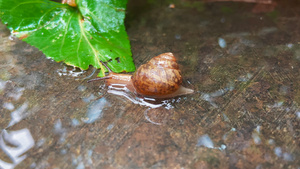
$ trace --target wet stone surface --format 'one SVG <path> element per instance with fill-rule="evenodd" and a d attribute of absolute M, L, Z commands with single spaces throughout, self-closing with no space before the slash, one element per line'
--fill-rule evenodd
<path fill-rule="evenodd" d="M 300 142 L 299 138 L 300 120 L 300 77 L 299 73 L 300 63 L 300 20 L 299 16 L 300 4 L 292 1 L 273 4 L 266 8 L 258 7 L 254 4 L 242 3 L 211 3 L 203 4 L 190 1 L 178 1 L 173 9 L 169 8 L 169 4 L 160 3 L 154 4 L 131 1 L 128 8 L 127 29 L 131 41 L 133 56 L 137 67 L 146 62 L 152 57 L 165 52 L 173 52 L 181 66 L 185 86 L 195 89 L 196 93 L 167 100 L 152 109 L 147 103 L 137 100 L 129 94 L 121 96 L 110 93 L 103 82 L 87 83 L 85 78 L 92 74 L 93 69 L 82 71 L 48 59 L 37 49 L 11 36 L 5 25 L 0 24 L 0 125 L 1 132 L 0 143 L 0 168 L 172 168 L 299 168 Z"/>

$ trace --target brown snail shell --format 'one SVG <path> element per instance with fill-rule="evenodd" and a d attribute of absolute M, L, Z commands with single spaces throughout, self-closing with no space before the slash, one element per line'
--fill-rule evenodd
<path fill-rule="evenodd" d="M 108 86 L 117 84 L 121 86 L 121 85 L 125 85 L 130 91 L 143 96 L 155 98 L 168 98 L 175 97 L 181 95 L 190 94 L 194 92 L 192 89 L 189 89 L 182 86 L 182 79 L 181 72 L 175 58 L 173 54 L 169 52 L 170 53 L 164 53 L 157 56 L 153 58 L 145 64 L 141 65 L 133 75 L 123 74 L 118 74 L 113 72 L 105 65 L 110 72 L 108 76 L 101 78 L 93 79 L 89 81 L 107 79 L 107 84 Z"/>
<path fill-rule="evenodd" d="M 140 66 L 137 70 L 132 77 L 133 86 L 134 86 L 137 93 L 147 96 L 162 96 L 167 95 L 173 93 L 178 90 L 182 82 L 182 78 L 180 70 L 175 58 L 172 53 L 165 53 L 157 56 L 153 58 L 147 63 Z"/>
<path fill-rule="evenodd" d="M 68 4 L 69 6 L 76 7 L 77 5 L 75 1 L 76 0 L 62 0 L 62 4 Z"/>

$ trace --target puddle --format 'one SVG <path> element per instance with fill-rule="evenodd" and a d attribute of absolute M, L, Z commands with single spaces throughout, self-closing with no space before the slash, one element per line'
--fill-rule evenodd
<path fill-rule="evenodd" d="M 172 4 L 138 1 L 132 1 L 128 6 L 126 26 L 131 43 L 134 61 L 137 67 L 145 63 L 153 57 L 166 52 L 172 52 L 180 65 L 183 78 L 183 86 L 195 89 L 194 94 L 159 101 L 148 98 L 141 98 L 125 89 L 119 90 L 105 85 L 104 81 L 87 83 L 88 79 L 95 78 L 98 70 L 90 69 L 83 71 L 48 59 L 37 49 L 11 36 L 3 24 L 0 24 L 0 127 L 1 131 L 0 144 L 0 168 L 202 168 L 299 168 L 299 152 L 300 90 L 299 61 L 300 55 L 299 34 L 299 16 L 295 15 L 299 9 L 299 2 L 293 1 L 277 2 L 277 6 L 272 4 L 272 8 L 264 9 L 252 3 L 232 2 L 219 2 L 207 3 L 188 1 L 177 1 Z"/>

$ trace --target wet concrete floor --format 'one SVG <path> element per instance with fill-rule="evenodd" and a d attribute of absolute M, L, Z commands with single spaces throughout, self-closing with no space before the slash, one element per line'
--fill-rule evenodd
<path fill-rule="evenodd" d="M 181 66 L 184 85 L 195 90 L 194 94 L 171 99 L 161 102 L 156 108 L 139 101 L 134 102 L 127 97 L 108 93 L 104 82 L 87 83 L 85 78 L 94 70 L 82 71 L 48 59 L 37 49 L 13 37 L 3 24 L 0 24 L 0 126 L 1 131 L 0 144 L 0 168 L 120 168 L 300 168 L 300 162 L 300 124 L 300 73 L 300 1 L 286 1 L 263 5 L 248 3 L 216 2 L 203 4 L 196 1 L 176 1 L 175 8 L 170 8 L 170 4 L 162 1 L 129 1 L 126 22 L 128 34 L 131 42 L 134 61 L 137 67 L 144 63 L 154 56 L 166 52 L 173 52 Z"/>

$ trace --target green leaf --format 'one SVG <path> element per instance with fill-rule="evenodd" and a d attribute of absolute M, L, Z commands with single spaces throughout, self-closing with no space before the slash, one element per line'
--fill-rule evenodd
<path fill-rule="evenodd" d="M 50 57 L 56 61 L 63 61 L 67 64 L 75 66 L 85 70 L 91 65 L 102 70 L 98 76 L 104 76 L 104 68 L 100 61 L 107 62 L 108 66 L 115 72 L 133 72 L 135 68 L 131 55 L 130 45 L 124 24 L 126 0 L 76 0 L 77 6 L 76 8 L 63 4 L 47 0 L 0 0 L 0 16 L 2 21 L 12 32 L 16 36 L 41 50 L 47 57 Z"/>

